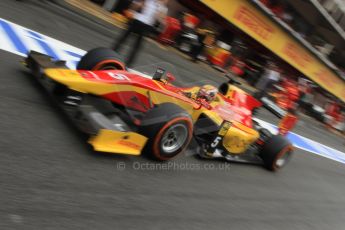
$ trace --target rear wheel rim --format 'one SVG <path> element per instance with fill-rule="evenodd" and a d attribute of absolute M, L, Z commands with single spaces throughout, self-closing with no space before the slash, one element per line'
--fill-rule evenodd
<path fill-rule="evenodd" d="M 183 147 L 188 138 L 188 131 L 187 127 L 183 124 L 181 123 L 177 123 L 179 124 L 174 124 L 166 131 L 162 137 L 161 142 L 161 147 L 164 152 L 170 154 L 168 153 L 173 153 L 177 151 Z"/>
<path fill-rule="evenodd" d="M 275 163 L 278 168 L 280 168 L 284 166 L 287 162 L 291 153 L 291 150 L 287 150 L 286 152 L 279 157 L 276 161 L 276 163 Z"/>

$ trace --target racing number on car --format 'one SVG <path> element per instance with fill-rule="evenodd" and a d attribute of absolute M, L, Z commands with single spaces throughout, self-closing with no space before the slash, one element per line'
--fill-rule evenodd
<path fill-rule="evenodd" d="M 217 136 L 214 140 L 211 145 L 212 148 L 216 148 L 222 139 L 222 137 L 221 136 Z"/>
<path fill-rule="evenodd" d="M 221 144 L 224 136 L 225 136 L 231 125 L 232 124 L 228 121 L 223 121 L 223 124 L 222 122 L 221 127 L 217 135 L 213 141 L 210 146 L 209 152 L 214 152 L 220 144 L 220 142 Z"/>

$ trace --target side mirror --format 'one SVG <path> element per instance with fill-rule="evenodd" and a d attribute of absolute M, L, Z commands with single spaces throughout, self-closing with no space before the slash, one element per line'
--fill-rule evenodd
<path fill-rule="evenodd" d="M 157 68 L 153 76 L 153 80 L 155 80 L 160 81 L 163 76 L 164 76 L 165 70 L 161 68 Z"/>

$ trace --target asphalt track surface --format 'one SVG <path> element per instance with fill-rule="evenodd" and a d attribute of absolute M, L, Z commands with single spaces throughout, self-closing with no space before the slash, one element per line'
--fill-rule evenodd
<path fill-rule="evenodd" d="M 31 78 L 26 69 L 19 64 L 20 57 L 0 50 L 0 155 L 0 229 L 178 229 L 253 229 L 257 230 L 282 229 L 323 229 L 343 230 L 345 223 L 345 174 L 344 165 L 303 151 L 298 150 L 287 167 L 277 173 L 272 173 L 257 166 L 238 164 L 229 164 L 219 161 L 201 161 L 191 156 L 181 156 L 173 162 L 182 170 L 149 170 L 149 165 L 155 163 L 140 157 L 132 157 L 95 153 L 86 143 L 87 137 L 79 133 L 45 96 L 44 92 Z M 61 10 L 59 14 L 50 9 L 51 5 L 43 5 L 35 1 L 23 1 L 1 0 L 0 5 L 0 17 L 86 50 L 98 46 L 109 46 L 114 39 L 103 34 L 94 32 L 97 25 L 82 19 L 78 16 Z M 217 84 L 224 80 L 219 75 L 187 61 L 176 54 L 159 49 L 155 44 L 147 43 L 138 60 L 138 65 L 165 60 L 173 63 L 180 71 L 179 82 L 188 83 L 198 82 L 202 79 L 214 80 Z M 297 133 L 335 148 L 343 150 L 342 139 L 326 132 L 315 122 L 304 121 L 295 129 Z M 201 167 L 200 171 L 183 169 L 183 165 L 191 167 Z M 269 120 L 274 119 L 262 111 L 259 117 Z M 148 169 L 138 170 L 139 164 Z M 115 37 L 119 30 L 114 30 Z"/>

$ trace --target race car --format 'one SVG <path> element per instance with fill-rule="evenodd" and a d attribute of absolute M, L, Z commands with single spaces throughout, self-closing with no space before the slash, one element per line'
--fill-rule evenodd
<path fill-rule="evenodd" d="M 67 69 L 65 61 L 55 60 L 46 55 L 31 51 L 24 62 L 51 97 L 76 125 L 80 130 L 90 135 L 89 142 L 96 151 L 121 154 L 139 155 L 143 153 L 157 160 L 163 161 L 171 159 L 184 151 L 193 137 L 199 145 L 198 154 L 204 158 L 222 157 L 228 160 L 263 164 L 267 168 L 274 171 L 284 166 L 291 156 L 293 148 L 290 142 L 282 135 L 273 135 L 252 119 L 252 111 L 262 104 L 258 101 L 234 85 L 238 82 L 231 79 L 217 88 L 211 85 L 198 86 L 185 88 L 174 86 L 171 82 L 175 79 L 170 73 L 161 68 L 157 68 L 152 76 L 147 75 L 128 69 L 115 52 L 106 48 L 96 48 L 86 53 L 81 59 L 77 66 L 77 70 Z"/>

